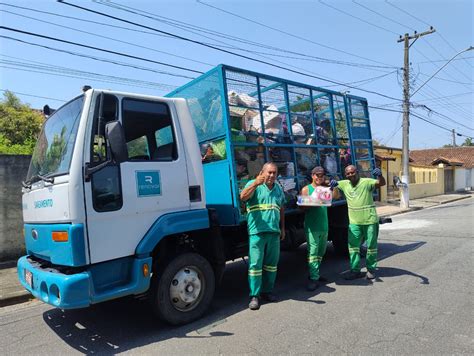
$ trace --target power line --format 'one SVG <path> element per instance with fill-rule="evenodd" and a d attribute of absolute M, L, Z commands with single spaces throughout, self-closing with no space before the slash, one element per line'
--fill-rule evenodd
<path fill-rule="evenodd" d="M 200 74 L 203 74 L 203 72 L 163 62 L 153 60 L 144 58 L 115 51 L 105 49 L 74 42 L 57 38 L 30 32 L 4 26 L 0 26 L 0 29 L 11 31 L 28 35 L 41 38 L 72 45 L 104 52 L 111 54 L 139 60 L 157 64 L 187 71 Z"/>
<path fill-rule="evenodd" d="M 378 25 L 372 23 L 359 17 L 349 13 L 345 11 L 333 6 L 323 2 L 322 0 L 319 0 L 319 4 L 320 3 L 328 7 L 333 9 L 338 12 L 342 13 L 348 16 L 356 19 L 360 21 L 382 30 L 388 32 L 397 36 L 400 34 L 393 31 Z"/>
<path fill-rule="evenodd" d="M 449 60 L 443 59 L 439 59 L 441 60 L 436 60 L 422 61 L 414 63 L 415 64 L 433 63 L 442 62 L 446 62 Z M 460 58 L 455 58 L 450 61 L 458 61 L 466 59 L 473 59 L 474 57 L 474 56 L 464 57 L 461 56 Z"/>
<path fill-rule="evenodd" d="M 379 16 L 388 20 L 401 26 L 405 28 L 408 28 L 414 31 L 417 31 L 413 28 L 411 28 L 411 27 L 401 23 L 374 10 L 368 7 L 361 4 L 354 0 L 352 0 L 352 2 L 361 7 Z"/>
<path fill-rule="evenodd" d="M 418 118 L 423 121 L 440 128 L 450 132 L 452 132 L 452 129 L 447 128 L 431 121 L 419 115 L 412 112 L 409 114 L 411 115 Z M 402 113 L 404 112 L 400 110 L 389 109 L 381 107 L 369 106 L 367 107 L 378 110 L 393 112 Z M 467 137 L 471 137 L 471 136 L 460 134 L 462 136 Z"/>
<path fill-rule="evenodd" d="M 433 51 L 434 51 L 439 55 L 441 59 L 446 60 L 448 61 L 429 41 L 425 41 Z M 471 80 L 472 79 L 465 74 L 465 73 L 458 69 L 456 64 L 453 63 L 452 66 L 453 69 L 455 70 L 467 79 L 467 80 Z"/>
<path fill-rule="evenodd" d="M 369 58 L 358 55 L 342 50 L 311 40 L 301 36 L 296 35 L 291 33 L 265 24 L 251 19 L 234 13 L 223 9 L 213 5 L 211 5 L 200 0 L 195 0 L 200 4 L 230 15 L 244 20 L 258 25 L 298 39 L 329 49 L 342 53 L 362 59 L 375 63 L 387 65 L 389 64 L 381 62 Z M 389 65 L 391 67 L 395 66 Z"/>
<path fill-rule="evenodd" d="M 0 89 L 0 91 L 6 92 L 10 92 L 14 94 L 19 95 L 33 97 L 38 98 L 45 99 L 62 102 L 66 102 L 66 100 L 59 99 L 48 97 L 41 96 L 29 94 L 19 92 L 11 91 L 13 90 L 4 89 Z"/>
<path fill-rule="evenodd" d="M 349 84 L 353 84 L 362 83 L 366 84 L 369 82 L 371 82 L 388 76 L 397 72 L 398 72 L 398 70 L 394 70 L 394 71 L 378 76 L 365 79 L 357 81 L 346 83 Z M 325 86 L 322 88 L 327 88 L 337 86 L 341 86 L 339 85 L 327 85 L 329 86 Z"/>
<path fill-rule="evenodd" d="M 187 76 L 175 73 L 167 72 L 144 67 L 108 59 L 102 57 L 98 57 L 90 55 L 83 54 L 78 52 L 71 51 L 34 43 L 19 39 L 7 36 L 1 35 L 0 34 L 0 38 L 3 38 L 38 47 L 58 52 L 65 53 L 71 55 L 90 59 L 98 61 L 103 62 L 109 63 L 117 65 L 155 73 L 188 79 L 196 79 L 193 77 Z"/>
<path fill-rule="evenodd" d="M 456 52 L 458 51 L 457 49 L 453 47 L 441 33 L 438 33 L 438 34 L 443 41 L 453 50 Z M 474 58 L 472 57 L 462 57 L 458 59 L 460 60 L 464 60 L 465 63 L 469 65 L 469 66 L 474 68 L 474 66 L 466 60 L 469 58 Z"/>
<path fill-rule="evenodd" d="M 176 86 L 153 82 L 129 78 L 107 75 L 65 67 L 51 65 L 33 61 L 25 62 L 6 60 L 0 60 L 0 64 L 3 64 L 7 66 L 14 66 L 14 68 L 25 68 L 29 70 L 34 70 L 39 71 L 42 73 L 54 73 L 65 74 L 79 78 L 86 78 L 113 83 L 125 84 L 131 86 L 151 88 L 158 88 L 169 91 L 175 89 Z"/>
<path fill-rule="evenodd" d="M 398 7 L 391 3 L 387 0 L 385 0 L 386 3 L 402 12 L 411 17 L 421 22 L 430 27 L 433 25 L 428 23 L 427 22 L 420 19 L 408 12 Z"/>
<path fill-rule="evenodd" d="M 440 80 L 453 83 L 455 84 L 459 84 L 464 86 L 468 85 L 466 86 L 472 85 L 472 83 L 462 82 L 457 81 L 444 78 L 436 76 L 436 77 L 433 78 L 433 80 Z M 426 77 L 430 77 L 430 75 L 424 74 L 426 73 L 418 72 L 418 74 Z"/>
<path fill-rule="evenodd" d="M 274 51 L 291 54 L 303 57 L 304 58 L 279 55 L 272 53 L 257 51 L 251 51 L 247 49 L 231 46 L 226 48 L 230 48 L 253 53 L 265 54 L 269 55 L 301 60 L 322 62 L 324 63 L 351 66 L 370 69 L 374 70 L 374 68 L 383 68 L 392 69 L 398 67 L 383 65 L 372 65 L 338 60 L 311 55 L 299 52 L 296 52 L 262 43 L 257 42 L 205 28 L 152 13 L 129 6 L 115 3 L 111 1 L 104 2 L 96 0 L 93 1 L 102 5 L 151 19 L 171 26 L 176 27 L 212 40 L 216 41 L 215 39 L 202 35 L 190 30 L 191 29 L 203 33 L 209 34 L 218 37 L 261 48 L 265 48 Z M 226 42 L 219 41 L 219 43 L 224 43 Z"/>
<path fill-rule="evenodd" d="M 291 51 L 276 47 L 271 46 L 261 43 L 251 41 L 234 36 L 224 34 L 217 31 L 214 31 L 161 16 L 153 14 L 156 17 L 155 20 L 183 29 L 183 27 L 190 28 L 194 28 L 198 31 L 209 33 L 225 38 L 259 47 L 290 54 L 301 56 L 301 58 L 274 54 L 276 53 L 271 53 L 272 56 L 277 56 L 287 58 L 319 62 L 357 67 L 377 71 L 377 68 L 385 68 L 389 69 L 398 67 L 383 65 L 374 65 L 337 60 L 321 57 L 314 56 L 298 52 Z M 171 38 L 171 36 L 119 26 L 97 21 L 86 20 L 81 18 L 54 13 L 10 4 L 0 3 L 7 6 L 33 12 L 45 14 L 68 19 L 71 19 L 88 23 L 140 33 L 157 36 Z M 237 47 L 230 45 L 225 46 L 221 45 L 220 47 L 225 48 L 237 49 L 237 50 L 260 54 L 270 54 L 266 52 L 254 51 Z M 120 5 L 121 7 L 132 8 L 124 5 Z M 199 63 L 208 64 L 203 62 L 191 60 Z M 166 21 L 157 19 L 163 17 Z M 107 2 L 106 7 L 112 2 Z M 118 8 L 119 5 L 111 7 Z M 179 26 L 175 24 L 185 24 Z M 142 13 L 138 15 L 144 16 Z M 145 11 L 137 10 L 146 13 Z M 195 32 L 189 31 L 190 32 L 195 34 Z M 208 38 L 210 37 L 202 36 Z"/>
<path fill-rule="evenodd" d="M 408 12 L 397 6 L 391 3 L 387 0 L 385 0 L 386 3 L 395 8 L 401 12 L 415 19 L 416 20 L 421 22 L 425 24 L 425 25 L 432 26 L 432 25 Z M 430 47 L 435 51 L 444 59 L 442 55 L 428 42 L 427 42 Z M 447 44 L 454 50 L 456 50 L 443 38 L 440 33 L 441 39 L 442 37 Z"/>
<path fill-rule="evenodd" d="M 134 22 L 100 12 L 77 5 L 66 2 L 62 0 L 57 0 L 62 4 L 68 5 L 85 11 L 93 13 L 113 19 L 140 27 L 145 28 L 162 33 L 176 37 L 189 42 L 197 44 L 219 51 L 243 58 L 256 62 L 268 65 L 277 68 L 282 69 L 294 73 L 313 78 L 341 85 L 345 85 L 345 84 L 332 80 L 309 74 L 278 65 L 265 61 L 257 59 L 244 55 L 218 48 L 214 46 L 210 45 L 191 39 L 178 35 L 165 31 L 160 30 Z M 384 97 L 391 99 L 398 100 L 402 100 L 377 92 L 360 88 L 356 88 L 348 85 L 346 85 L 347 87 L 357 89 L 361 91 Z"/>
<path fill-rule="evenodd" d="M 197 28 L 200 32 L 203 27 L 199 27 L 179 21 L 161 16 L 125 5 L 117 4 L 109 0 L 107 3 L 99 2 L 99 4 L 105 5 L 110 7 L 116 9 L 144 17 L 173 26 L 183 29 L 181 25 L 177 26 L 176 23 L 182 24 L 184 23 L 184 29 L 189 32 L 215 41 L 222 44 L 222 43 L 227 44 L 226 42 L 220 41 L 207 36 L 198 34 L 193 31 L 187 29 L 190 28 Z M 305 68 L 298 67 L 275 59 L 273 53 L 271 58 L 261 55 L 256 56 L 267 59 L 268 59 L 274 62 L 283 64 L 289 67 L 310 73 L 316 75 L 325 80 L 333 80 L 333 79 L 321 76 L 321 75 Z M 257 45 L 272 49 L 273 50 L 279 50 L 281 49 L 254 42 L 250 42 L 251 45 Z M 239 50 L 240 51 L 255 53 L 262 53 L 231 46 L 230 48 Z M 343 64 L 353 66 L 359 66 L 358 64 L 345 62 L 343 63 L 340 62 L 336 64 Z M 219 32 L 211 31 L 206 29 L 204 32 L 214 34 Z M 223 36 L 226 38 L 234 39 L 237 37 L 226 35 Z M 240 42 L 249 42 L 247 41 L 239 38 Z M 320 57 L 310 56 L 313 58 L 322 58 Z M 325 58 L 323 62 L 328 63 Z M 285 49 L 281 51 L 288 52 Z M 329 86 L 320 86 L 324 88 Z M 360 86 L 356 86 L 355 88 L 360 88 Z M 219 46 L 221 49 L 223 46 Z M 339 84 L 334 86 L 340 86 Z M 297 52 L 292 52 L 298 54 Z"/>
<path fill-rule="evenodd" d="M 448 116 L 438 112 L 425 105 L 417 105 L 413 107 L 418 107 L 422 108 L 426 110 L 430 113 L 432 113 L 440 117 L 442 117 L 448 120 L 461 126 L 470 130 L 474 130 L 474 128 L 469 127 L 449 117 Z"/>
<path fill-rule="evenodd" d="M 442 94 L 437 90 L 428 84 L 427 84 L 424 89 L 420 94 L 421 95 L 426 98 L 433 98 L 437 96 L 442 96 Z M 471 113 L 467 111 L 462 107 L 460 106 L 448 99 L 439 99 L 440 102 L 452 104 L 455 106 L 455 110 L 462 115 L 466 115 L 470 118 L 469 119 L 463 118 L 467 121 L 471 120 Z M 424 96 L 423 93 L 427 93 Z"/>
<path fill-rule="evenodd" d="M 155 49 L 150 47 L 138 45 L 138 44 L 125 41 L 110 37 L 87 31 L 81 30 L 77 28 L 71 27 L 48 21 L 28 16 L 5 10 L 0 10 L 2 12 L 8 13 L 17 16 L 30 19 L 36 21 L 59 27 L 68 29 L 74 31 L 109 40 L 125 44 L 144 49 L 164 54 L 178 58 L 193 62 L 210 66 L 215 66 L 215 64 L 208 63 L 195 60 L 191 59 L 187 57 L 181 56 L 171 53 Z"/>

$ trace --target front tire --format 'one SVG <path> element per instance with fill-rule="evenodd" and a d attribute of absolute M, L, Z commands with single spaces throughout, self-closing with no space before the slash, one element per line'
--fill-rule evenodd
<path fill-rule="evenodd" d="M 186 253 L 177 256 L 165 266 L 160 266 L 154 273 L 151 286 L 151 301 L 154 312 L 163 320 L 173 325 L 179 325 L 191 322 L 201 317 L 205 312 L 211 303 L 215 289 L 215 279 L 214 272 L 209 262 L 203 257 L 196 253 Z"/>

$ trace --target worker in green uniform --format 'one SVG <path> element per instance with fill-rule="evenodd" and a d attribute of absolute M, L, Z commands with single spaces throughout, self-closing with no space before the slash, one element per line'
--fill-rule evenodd
<path fill-rule="evenodd" d="M 327 206 L 321 206 L 309 207 L 307 206 L 300 206 L 301 209 L 305 211 L 304 227 L 307 243 L 307 254 L 309 274 L 309 280 L 307 286 L 307 291 L 315 291 L 319 286 L 319 282 L 326 280 L 320 276 L 320 267 L 324 255 L 326 251 L 327 240 L 328 236 L 328 225 Z M 326 178 L 324 167 L 317 166 L 311 171 L 312 183 L 304 187 L 301 191 L 301 196 L 311 196 L 316 188 L 320 186 L 324 186 Z M 337 190 L 332 198 L 337 199 L 339 194 Z"/>
<path fill-rule="evenodd" d="M 250 290 L 250 299 L 249 308 L 254 311 L 260 308 L 260 298 L 269 302 L 274 302 L 278 299 L 272 292 L 276 278 L 280 249 L 280 239 L 284 239 L 285 235 L 284 204 L 285 199 L 283 191 L 279 184 L 275 183 L 277 175 L 277 168 L 275 164 L 267 161 L 262 168 L 261 172 L 255 179 L 248 182 L 240 194 L 241 201 L 246 202 L 249 240 L 249 252 L 248 279 Z"/>
<path fill-rule="evenodd" d="M 378 188 L 385 185 L 386 182 L 379 168 L 375 168 L 372 173 L 375 179 L 369 178 L 360 178 L 357 168 L 352 165 L 345 167 L 345 175 L 347 179 L 339 181 L 331 180 L 330 185 L 333 189 L 336 187 L 344 193 L 347 202 L 349 217 L 349 227 L 348 242 L 350 262 L 350 273 L 345 278 L 349 280 L 360 278 L 364 276 L 360 269 L 360 249 L 361 245 L 365 240 L 367 243 L 366 265 L 367 269 L 366 278 L 371 280 L 376 278 L 375 273 L 377 262 L 377 241 L 379 229 L 379 223 L 373 199 L 373 191 Z"/>

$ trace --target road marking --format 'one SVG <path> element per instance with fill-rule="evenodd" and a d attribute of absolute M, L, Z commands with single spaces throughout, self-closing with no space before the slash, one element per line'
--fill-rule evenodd
<path fill-rule="evenodd" d="M 414 220 L 410 219 L 403 219 L 395 221 L 393 223 L 389 224 L 384 224 L 380 226 L 380 230 L 383 231 L 390 230 L 411 229 L 415 229 L 424 228 L 428 226 L 433 225 L 433 222 L 428 220 L 424 220 L 418 219 Z"/>

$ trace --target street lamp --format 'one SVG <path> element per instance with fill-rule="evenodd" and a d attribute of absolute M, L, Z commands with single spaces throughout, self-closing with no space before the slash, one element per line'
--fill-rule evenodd
<path fill-rule="evenodd" d="M 459 55 L 463 53 L 474 49 L 473 45 L 461 51 L 456 54 L 450 59 L 441 67 L 429 78 L 420 86 L 410 95 L 410 98 L 415 94 L 424 86 L 434 77 L 445 67 L 453 60 Z"/>

